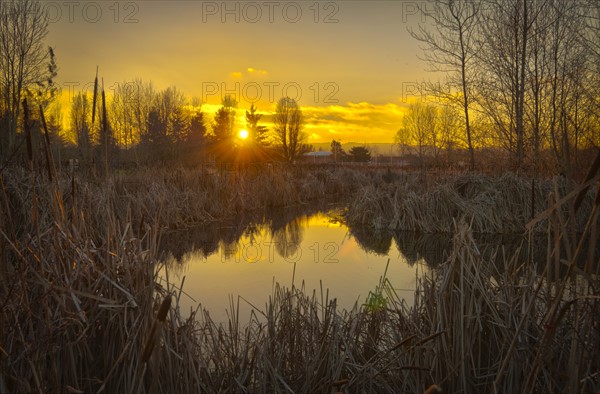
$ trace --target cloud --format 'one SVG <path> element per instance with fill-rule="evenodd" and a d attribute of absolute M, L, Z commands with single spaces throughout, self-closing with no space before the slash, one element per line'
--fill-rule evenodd
<path fill-rule="evenodd" d="M 247 72 L 252 75 L 263 76 L 269 75 L 267 74 L 269 73 L 265 70 L 260 69 L 256 69 L 249 67 L 248 69 L 247 67 Z"/>
<path fill-rule="evenodd" d="M 252 79 L 254 78 L 267 76 L 268 72 L 266 70 L 251 68 L 253 67 L 250 67 L 245 70 L 241 71 L 234 71 L 229 73 L 229 78 L 232 79 L 239 79 L 237 80 L 248 78 Z"/>
<path fill-rule="evenodd" d="M 359 103 L 348 103 L 344 105 L 340 105 L 321 107 L 302 107 L 305 118 L 306 129 L 312 133 L 308 142 L 326 142 L 335 139 L 340 139 L 345 142 L 392 142 L 396 131 L 400 128 L 405 107 L 391 103 L 379 105 L 365 102 Z"/>

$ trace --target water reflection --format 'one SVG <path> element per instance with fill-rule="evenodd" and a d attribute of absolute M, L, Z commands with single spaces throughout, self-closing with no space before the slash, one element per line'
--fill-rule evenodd
<path fill-rule="evenodd" d="M 338 298 L 339 307 L 350 309 L 355 305 L 364 303 L 367 296 L 377 285 L 389 259 L 388 277 L 398 293 L 411 305 L 414 296 L 415 282 L 417 274 L 444 263 L 452 250 L 452 236 L 448 234 L 431 234 L 408 232 L 376 231 L 366 227 L 348 226 L 339 220 L 342 211 L 334 204 L 272 211 L 270 215 L 243 216 L 234 221 L 203 226 L 165 234 L 162 240 L 162 250 L 176 282 L 185 279 L 185 291 L 190 298 L 183 301 L 184 309 L 195 308 L 198 302 L 215 313 L 214 317 L 226 321 L 225 309 L 229 308 L 229 296 L 242 296 L 256 305 L 263 305 L 270 295 L 274 280 L 289 287 L 303 285 L 310 291 L 324 289 L 333 297 Z M 496 264 L 500 271 L 504 270 L 505 261 L 519 250 L 521 254 L 517 261 L 528 261 L 526 239 L 520 236 L 480 235 L 474 234 L 475 239 L 484 263 Z M 535 247 L 530 261 L 545 261 L 544 240 Z"/>
<path fill-rule="evenodd" d="M 227 321 L 225 310 L 230 307 L 229 297 L 241 295 L 254 305 L 262 306 L 270 295 L 274 280 L 286 286 L 305 286 L 307 292 L 325 291 L 330 298 L 337 298 L 339 307 L 347 309 L 365 302 L 367 296 L 377 285 L 389 262 L 387 275 L 395 289 L 408 304 L 412 305 L 416 276 L 443 263 L 451 253 L 454 244 L 450 234 L 431 234 L 408 232 L 376 231 L 366 227 L 348 226 L 340 221 L 342 211 L 332 204 L 318 206 L 272 211 L 270 215 L 243 216 L 226 223 L 217 223 L 165 234 L 162 239 L 162 251 L 170 269 L 170 280 L 178 284 L 185 280 L 184 292 L 189 296 L 181 301 L 185 311 L 196 307 L 198 303 L 212 312 L 217 321 Z M 496 265 L 498 272 L 513 268 L 504 266 L 508 262 L 539 264 L 547 259 L 545 238 L 538 239 L 530 249 L 525 237 L 518 235 L 473 234 L 483 263 Z"/>
<path fill-rule="evenodd" d="M 349 227 L 349 234 L 356 239 L 356 241 L 361 248 L 367 252 L 374 253 L 380 255 L 388 255 L 392 244 L 392 239 L 393 237 L 392 232 L 386 231 L 378 231 L 362 226 L 356 226 L 354 227 Z"/>
<path fill-rule="evenodd" d="M 275 248 L 279 255 L 284 258 L 291 258 L 297 254 L 303 239 L 304 228 L 301 224 L 302 219 L 306 219 L 303 217 L 298 217 L 293 219 L 286 224 L 278 228 L 271 226 L 271 237 L 275 246 Z"/>
<path fill-rule="evenodd" d="M 398 231 L 394 233 L 393 237 L 399 252 L 404 255 L 409 265 L 414 265 L 417 261 L 424 260 L 430 266 L 436 266 L 440 264 L 447 258 L 452 246 L 452 237 L 447 234 L 435 234 L 421 233 L 402 231 Z"/>
<path fill-rule="evenodd" d="M 172 232 L 163 235 L 161 247 L 164 256 L 172 256 L 175 261 L 182 262 L 184 256 L 192 252 L 205 258 L 221 251 L 223 260 L 232 260 L 241 248 L 262 243 L 283 259 L 293 261 L 300 251 L 307 225 L 313 217 L 320 215 L 333 223 L 338 223 L 341 211 L 333 204 L 329 205 L 282 210 L 273 212 L 267 216 L 244 216 L 235 221 L 219 223 Z M 452 248 L 452 236 L 448 234 L 435 234 L 404 231 L 382 231 L 363 226 L 353 226 L 343 223 L 347 231 L 346 238 L 353 239 L 364 252 L 380 256 L 389 256 L 393 251 L 392 247 L 394 243 L 397 250 L 410 266 L 418 262 L 424 262 L 431 267 L 436 267 L 446 260 Z M 519 235 L 505 235 L 473 234 L 484 260 L 492 263 L 503 262 L 505 256 L 512 256 L 519 251 L 525 259 L 528 252 L 526 238 Z M 536 241 L 533 250 L 533 261 L 545 258 L 545 240 L 541 239 Z"/>
<path fill-rule="evenodd" d="M 189 297 L 183 299 L 183 310 L 194 309 L 199 302 L 219 321 L 226 321 L 225 309 L 229 307 L 229 295 L 240 295 L 255 305 L 261 306 L 269 298 L 274 280 L 286 286 L 304 286 L 307 292 L 323 291 L 333 298 L 337 298 L 339 307 L 349 309 L 364 302 L 366 297 L 377 285 L 386 268 L 386 264 L 390 261 L 389 275 L 397 289 L 409 303 L 412 299 L 418 267 L 407 264 L 403 256 L 392 245 L 393 233 L 374 233 L 358 228 L 350 229 L 339 221 L 340 213 L 334 204 L 297 210 L 286 210 L 266 216 L 248 216 L 239 218 L 237 222 L 222 223 L 165 234 L 162 239 L 162 252 L 170 267 L 169 280 L 177 285 L 185 279 L 184 291 Z"/>
<path fill-rule="evenodd" d="M 334 215 L 339 205 L 332 203 L 323 203 L 306 207 L 302 207 L 274 209 L 268 214 L 255 215 L 247 214 L 230 221 L 212 223 L 201 226 L 172 231 L 163 234 L 160 248 L 164 257 L 170 255 L 177 261 L 181 262 L 186 254 L 192 252 L 207 257 L 221 251 L 227 259 L 231 258 L 239 248 L 241 238 L 248 238 L 250 243 L 254 243 L 263 229 L 267 228 L 274 244 L 275 249 L 280 256 L 285 258 L 297 253 L 298 247 L 303 241 L 304 223 L 315 215 L 328 213 Z"/>

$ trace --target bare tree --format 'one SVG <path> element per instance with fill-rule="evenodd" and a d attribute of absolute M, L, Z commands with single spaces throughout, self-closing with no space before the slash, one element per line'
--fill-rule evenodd
<path fill-rule="evenodd" d="M 446 152 L 446 161 L 449 165 L 451 161 L 451 154 L 453 149 L 457 147 L 457 145 L 460 123 L 460 116 L 455 107 L 448 105 L 442 105 L 437 111 L 437 121 L 436 126 L 438 130 L 438 138 L 440 145 L 440 149 L 444 149 Z"/>
<path fill-rule="evenodd" d="M 600 148 L 600 97 L 597 92 L 600 91 L 600 3 L 596 0 L 588 0 L 585 7 L 581 7 L 581 13 L 585 21 L 585 29 L 582 30 L 583 42 L 589 56 L 588 61 L 589 66 L 588 71 L 588 78 L 585 95 L 589 105 L 583 107 L 588 109 L 588 114 L 587 119 L 590 125 L 586 130 L 585 135 L 585 139 L 588 144 Z"/>
<path fill-rule="evenodd" d="M 585 29 L 582 34 L 584 44 L 589 51 L 592 58 L 593 63 L 597 72 L 600 73 L 600 3 L 596 0 L 587 0 L 585 6 L 579 8 L 580 10 L 580 16 L 582 16 L 584 20 Z"/>
<path fill-rule="evenodd" d="M 439 152 L 438 139 L 437 112 L 437 108 L 431 104 L 427 104 L 419 102 L 409 104 L 408 109 L 403 118 L 403 129 L 417 145 L 420 162 L 422 167 L 424 167 L 425 161 L 425 157 L 428 151 L 432 152 L 433 156 L 437 156 L 437 152 Z"/>
<path fill-rule="evenodd" d="M 186 102 L 185 97 L 182 92 L 178 90 L 175 86 L 171 86 L 159 93 L 156 97 L 155 105 L 162 123 L 166 125 L 167 128 L 166 133 L 168 135 L 174 140 L 182 139 L 185 133 L 182 124 L 186 122 L 183 121 L 183 107 Z"/>
<path fill-rule="evenodd" d="M 528 136 L 525 121 L 526 81 L 530 80 L 531 71 L 529 66 L 532 60 L 532 39 L 535 33 L 534 26 L 548 1 L 518 0 L 499 1 L 495 0 L 487 0 L 481 20 L 481 33 L 479 37 L 482 43 L 482 49 L 478 54 L 478 99 L 483 111 L 495 126 L 498 133 L 498 143 L 513 154 L 518 166 L 522 166 L 525 156 Z"/>
<path fill-rule="evenodd" d="M 307 137 L 303 130 L 303 115 L 301 110 L 296 101 L 288 97 L 283 97 L 278 101 L 273 121 L 274 135 L 276 141 L 279 145 L 283 156 L 286 161 L 292 162 L 297 159 L 301 152 L 302 144 L 306 141 Z"/>
<path fill-rule="evenodd" d="M 424 44 L 424 58 L 430 65 L 433 71 L 446 72 L 446 83 L 442 86 L 430 84 L 429 88 L 433 93 L 459 105 L 462 109 L 464 120 L 466 139 L 470 157 L 470 167 L 472 171 L 475 167 L 475 159 L 472 139 L 470 115 L 471 100 L 472 68 L 474 57 L 478 49 L 479 45 L 476 39 L 478 18 L 481 6 L 479 1 L 429 0 L 427 7 L 421 7 L 421 12 L 433 21 L 433 27 L 429 29 L 419 24 L 418 32 L 409 28 L 410 35 Z"/>
<path fill-rule="evenodd" d="M 139 78 L 133 79 L 133 85 L 129 102 L 129 104 L 132 108 L 133 115 L 132 122 L 132 130 L 140 135 L 135 139 L 141 141 L 142 137 L 147 133 L 147 129 L 150 111 L 152 110 L 154 103 L 156 93 L 152 82 L 145 82 Z"/>
<path fill-rule="evenodd" d="M 479 76 L 477 100 L 484 114 L 497 132 L 497 142 L 511 153 L 519 165 L 531 154 L 536 169 L 541 163 L 541 151 L 549 147 L 554 154 L 555 162 L 562 173 L 569 174 L 582 145 L 592 143 L 589 137 L 597 129 L 594 112 L 597 108 L 598 70 L 598 59 L 589 38 L 594 36 L 594 10 L 599 6 L 583 1 L 567 2 L 559 0 L 513 0 L 502 2 L 487 0 L 485 10 L 482 14 L 481 33 L 482 49 L 478 57 Z"/>
<path fill-rule="evenodd" d="M 576 47 L 573 27 L 570 25 L 575 22 L 563 16 L 568 10 L 563 3 L 558 2 L 548 7 L 552 23 L 548 28 L 548 39 L 544 48 L 547 58 L 544 67 L 549 78 L 548 87 L 548 118 L 550 143 L 560 170 L 566 174 L 570 172 L 571 151 L 570 146 L 571 145 L 566 122 L 567 118 L 567 111 L 566 107 L 571 83 L 569 76 L 573 53 Z"/>
<path fill-rule="evenodd" d="M 124 81 L 126 82 L 116 84 L 112 97 L 110 108 L 111 108 L 110 115 L 111 124 L 114 130 L 116 141 L 126 149 L 135 142 L 139 141 L 139 133 L 134 133 L 135 106 L 134 99 L 134 94 L 136 87 L 135 83 Z"/>
<path fill-rule="evenodd" d="M 0 1 L 0 107 L 5 124 L 0 126 L 2 134 L 0 150 L 4 155 L 11 151 L 15 143 L 22 99 L 26 90 L 48 83 L 48 59 L 51 54 L 42 43 L 48 32 L 48 22 L 40 2 L 33 0 L 17 0 L 8 2 Z"/>
<path fill-rule="evenodd" d="M 417 31 L 410 31 L 413 36 L 424 44 L 424 60 L 428 61 L 433 71 L 446 72 L 446 85 L 427 84 L 427 92 L 436 94 L 446 102 L 461 104 L 467 131 L 466 143 L 472 155 L 475 127 L 482 143 L 501 147 L 510 153 L 519 167 L 529 164 L 526 160 L 531 159 L 537 170 L 542 161 L 542 152 L 550 148 L 559 169 L 567 175 L 577 160 L 578 151 L 587 146 L 594 145 L 598 139 L 599 102 L 597 92 L 600 84 L 598 40 L 600 36 L 600 6 L 596 0 L 567 1 L 559 0 L 479 0 L 472 1 L 431 0 L 420 9 L 428 17 L 429 25 L 420 25 Z M 397 138 L 412 134 L 419 146 L 423 145 L 424 130 L 417 127 L 417 131 L 398 133 Z M 447 136 L 441 133 L 448 128 L 441 126 L 446 116 L 438 110 L 439 135 L 447 145 Z M 416 109 L 405 118 L 414 125 L 420 123 L 409 119 L 422 117 Z M 473 111 L 477 111 L 480 116 L 472 117 Z"/>
<path fill-rule="evenodd" d="M 403 127 L 399 128 L 394 135 L 394 144 L 397 150 L 400 154 L 404 154 L 408 153 L 411 144 L 411 140 L 409 132 Z"/>
<path fill-rule="evenodd" d="M 73 99 L 70 110 L 70 124 L 71 132 L 74 134 L 76 143 L 83 159 L 87 159 L 89 157 L 92 140 L 90 134 L 91 112 L 92 103 L 85 93 L 78 93 Z"/>

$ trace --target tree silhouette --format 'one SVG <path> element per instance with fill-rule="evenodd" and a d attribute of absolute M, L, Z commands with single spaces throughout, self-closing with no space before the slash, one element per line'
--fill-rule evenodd
<path fill-rule="evenodd" d="M 233 147 L 233 139 L 235 135 L 235 117 L 237 105 L 237 102 L 229 96 L 225 96 L 222 102 L 222 105 L 216 113 L 214 118 L 214 122 L 212 126 L 212 130 L 216 144 L 231 144 Z"/>
<path fill-rule="evenodd" d="M 356 162 L 370 162 L 371 160 L 371 155 L 367 148 L 362 146 L 357 146 L 350 149 L 349 154 L 351 161 Z"/>
<path fill-rule="evenodd" d="M 222 102 L 222 105 L 215 114 L 212 126 L 213 140 L 213 151 L 220 161 L 234 159 L 233 151 L 235 146 L 234 140 L 235 136 L 235 119 L 237 104 L 237 102 L 229 96 L 225 96 Z"/>
<path fill-rule="evenodd" d="M 185 115 L 182 107 L 175 107 L 172 112 L 169 119 L 170 127 L 170 132 L 171 140 L 176 143 L 184 142 L 187 135 L 188 122 L 186 120 L 186 113 Z"/>
<path fill-rule="evenodd" d="M 126 82 L 117 84 L 113 91 L 112 99 L 110 107 L 110 118 L 118 143 L 124 145 L 127 150 L 128 145 L 134 143 L 134 136 L 133 132 L 134 128 L 134 115 L 133 113 L 134 107 L 131 103 L 133 95 L 133 91 L 136 86 L 131 83 Z"/>
<path fill-rule="evenodd" d="M 165 127 L 165 134 L 171 136 L 174 141 L 181 138 L 185 130 L 185 122 L 183 119 L 183 108 L 186 100 L 184 95 L 175 86 L 171 86 L 156 95 L 154 108 L 158 111 L 161 123 L 163 123 Z"/>
<path fill-rule="evenodd" d="M 419 157 L 421 166 L 425 165 L 425 157 L 427 149 L 433 149 L 434 156 L 437 156 L 438 145 L 437 130 L 438 132 L 437 121 L 437 108 L 433 105 L 420 102 L 416 102 L 410 104 L 406 113 L 403 119 L 403 131 L 417 144 Z"/>
<path fill-rule="evenodd" d="M 0 109 L 4 121 L 0 130 L 0 154 L 5 155 L 9 153 L 15 145 L 17 125 L 21 117 L 21 102 L 26 92 L 35 90 L 39 92 L 53 86 L 52 79 L 56 74 L 56 66 L 54 62 L 54 54 L 52 48 L 48 51 L 42 44 L 48 32 L 48 20 L 40 2 L 34 0 L 8 1 L 0 1 Z"/>
<path fill-rule="evenodd" d="M 268 136 L 268 128 L 262 125 L 258 124 L 263 115 L 256 113 L 257 108 L 252 104 L 250 108 L 250 111 L 246 111 L 245 115 L 246 119 L 246 126 L 250 136 L 251 141 L 254 145 L 259 146 L 265 146 L 269 145 Z"/>
<path fill-rule="evenodd" d="M 70 125 L 71 131 L 75 137 L 77 146 L 82 159 L 87 159 L 89 156 L 90 148 L 92 141 L 90 126 L 91 120 L 91 103 L 86 94 L 84 93 L 78 93 L 73 99 L 70 110 Z"/>
<path fill-rule="evenodd" d="M 186 142 L 193 145 L 200 146 L 204 145 L 206 141 L 207 128 L 204 123 L 204 114 L 202 111 L 198 111 L 191 117 L 190 124 L 186 138 Z"/>
<path fill-rule="evenodd" d="M 301 147 L 306 138 L 306 136 L 302 129 L 303 127 L 303 117 L 302 112 L 295 100 L 288 97 L 283 97 L 278 101 L 274 118 L 274 129 L 276 141 L 279 145 L 283 158 L 287 161 L 292 162 L 297 159 L 301 152 Z"/>
<path fill-rule="evenodd" d="M 153 158 L 164 158 L 166 149 L 165 148 L 168 144 L 168 138 L 166 132 L 166 122 L 161 117 L 157 108 L 152 108 L 148 114 L 147 131 L 142 137 L 142 143 L 147 146 L 150 154 Z"/>
<path fill-rule="evenodd" d="M 429 20 L 433 20 L 433 28 L 426 28 L 420 25 L 418 32 L 409 29 L 410 34 L 416 39 L 425 44 L 424 57 L 434 71 L 443 71 L 446 75 L 447 87 L 457 88 L 461 94 L 434 87 L 430 89 L 435 94 L 461 107 L 463 113 L 466 137 L 470 160 L 470 169 L 475 170 L 475 161 L 470 113 L 473 100 L 471 96 L 472 84 L 472 66 L 474 58 L 480 47 L 476 39 L 476 33 L 481 6 L 479 2 L 432 0 L 425 7 L 421 7 L 421 11 Z"/>
<path fill-rule="evenodd" d="M 347 154 L 342 147 L 341 142 L 334 139 L 331 143 L 331 150 L 334 156 L 334 160 L 337 162 L 341 162 L 346 161 L 348 155 Z"/>
<path fill-rule="evenodd" d="M 115 158 L 116 154 L 118 153 L 117 146 L 117 140 L 116 142 L 114 131 L 109 121 L 107 111 L 105 90 L 102 87 L 101 96 L 101 113 L 99 134 L 98 156 L 104 163 L 104 169 L 105 173 L 108 173 L 108 168 Z"/>
<path fill-rule="evenodd" d="M 137 77 L 131 83 L 132 86 L 131 91 L 131 97 L 128 103 L 132 108 L 133 117 L 132 118 L 132 128 L 139 132 L 138 141 L 147 131 L 149 114 L 153 107 L 156 95 L 156 93 L 152 82 L 145 82 Z"/>

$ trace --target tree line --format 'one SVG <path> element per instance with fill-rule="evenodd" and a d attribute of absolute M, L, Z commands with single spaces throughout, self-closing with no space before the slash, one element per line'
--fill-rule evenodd
<path fill-rule="evenodd" d="M 474 170 L 489 158 L 479 153 L 491 149 L 502 152 L 516 168 L 528 167 L 537 170 L 550 162 L 554 169 L 568 175 L 585 160 L 585 149 L 600 146 L 600 5 L 596 0 L 563 1 L 559 0 L 429 0 L 420 4 L 427 21 L 409 32 L 423 46 L 422 56 L 432 71 L 442 72 L 443 78 L 435 83 L 423 83 L 423 95 L 434 100 L 415 101 L 408 105 L 400 128 L 395 135 L 395 142 L 406 151 L 416 154 L 422 162 L 449 163 L 456 152 L 466 152 L 468 165 Z M 149 82 L 138 79 L 117 85 L 108 96 L 97 79 L 98 91 L 77 93 L 70 102 L 68 130 L 62 130 L 62 109 L 58 100 L 59 90 L 54 82 L 58 69 L 53 49 L 44 45 L 49 23 L 38 0 L 0 1 L 0 156 L 5 163 L 19 150 L 24 150 L 23 130 L 31 130 L 34 151 L 40 145 L 43 127 L 55 146 L 67 144 L 65 136 L 70 132 L 76 153 L 80 159 L 91 160 L 103 156 L 132 155 L 137 160 L 166 160 L 170 158 L 205 155 L 226 160 L 245 158 L 255 160 L 263 158 L 296 161 L 308 148 L 301 107 L 294 100 L 284 97 L 279 100 L 270 118 L 271 130 L 264 125 L 264 115 L 253 105 L 245 111 L 245 125 L 236 124 L 238 104 L 232 97 L 225 97 L 215 114 L 205 113 L 199 100 L 186 97 L 175 87 L 158 90 Z M 249 138 L 242 140 L 236 134 L 241 127 L 247 129 Z M 26 120 L 23 112 L 28 103 L 29 109 Z M 332 146 L 332 151 L 342 147 Z"/>
<path fill-rule="evenodd" d="M 426 20 L 415 29 L 409 29 L 410 34 L 422 44 L 422 57 L 430 67 L 430 71 L 443 73 L 442 81 L 422 83 L 423 94 L 436 100 L 410 104 L 401 129 L 396 134 L 396 142 L 403 146 L 410 144 L 418 146 L 418 157 L 437 157 L 441 151 L 451 149 L 457 142 L 469 152 L 470 168 L 476 168 L 475 150 L 487 147 L 500 147 L 517 167 L 529 166 L 535 169 L 550 160 L 558 171 L 568 175 L 578 163 L 579 154 L 587 148 L 600 146 L 600 5 L 597 0 L 472 0 L 466 1 L 430 0 L 422 3 L 420 9 Z"/>
<path fill-rule="evenodd" d="M 245 113 L 245 125 L 239 125 L 237 119 L 238 103 L 232 96 L 225 96 L 218 110 L 213 114 L 204 112 L 200 100 L 196 98 L 189 99 L 174 86 L 158 91 L 151 82 L 135 79 L 117 85 L 113 92 L 109 108 L 109 121 L 115 143 L 134 156 L 137 161 L 148 161 L 177 159 L 197 161 L 208 159 L 222 161 L 261 161 L 277 159 L 291 162 L 297 160 L 303 152 L 307 150 L 302 111 L 297 102 L 291 98 L 283 97 L 277 102 L 271 130 L 261 123 L 263 116 L 253 103 Z M 102 144 L 98 137 L 99 127 L 92 122 L 93 98 L 89 92 L 79 92 L 72 101 L 70 113 L 70 129 L 75 137 L 77 147 L 84 159 L 91 156 L 93 145 Z M 244 130 L 248 133 L 241 137 L 240 130 Z"/>

